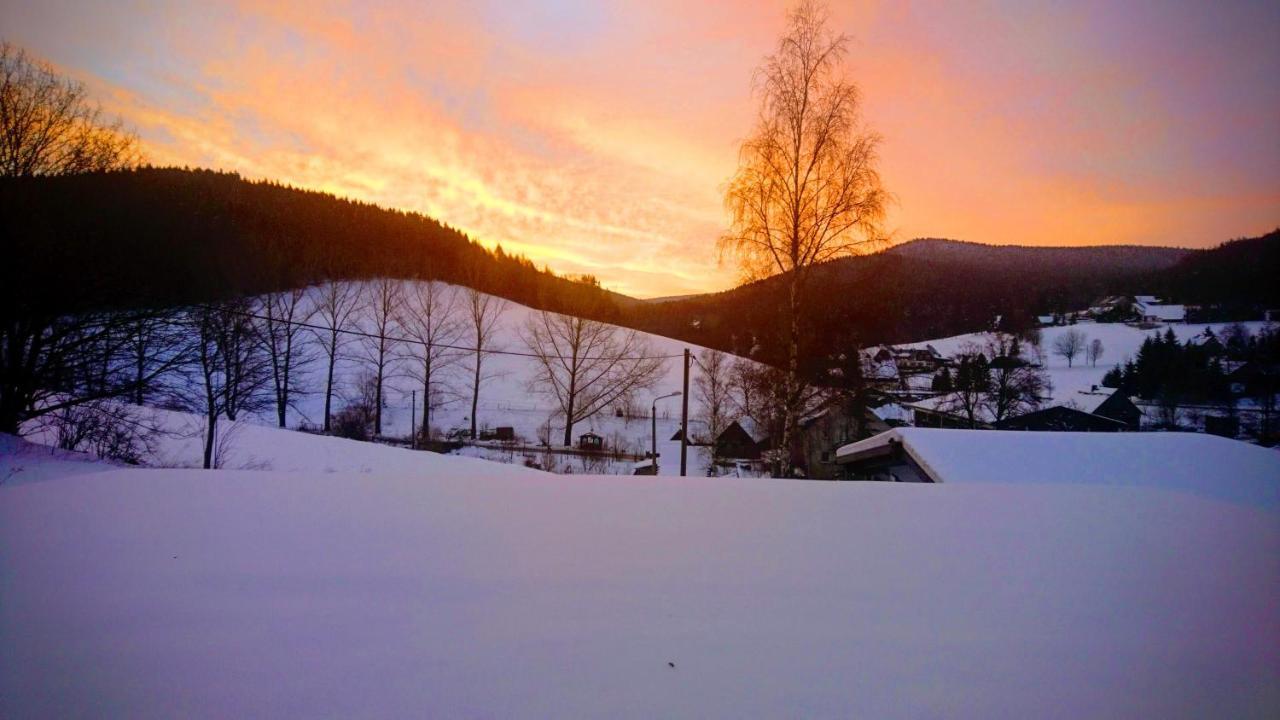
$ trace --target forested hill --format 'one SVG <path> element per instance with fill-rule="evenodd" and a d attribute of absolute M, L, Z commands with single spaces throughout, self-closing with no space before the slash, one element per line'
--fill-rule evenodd
<path fill-rule="evenodd" d="M 592 283 L 570 280 L 539 269 L 525 258 L 487 250 L 459 231 L 428 217 L 265 182 L 250 182 L 234 174 L 201 170 L 142 168 L 137 170 L 69 176 L 0 180 L 0 229 L 5 239 L 5 263 L 0 278 L 2 300 L 15 305 L 60 312 L 95 308 L 103 304 L 178 303 L 299 286 L 325 279 L 356 279 L 383 275 L 444 280 L 471 286 L 526 304 L 552 308 L 588 306 L 593 314 L 608 317 L 617 313 L 613 296 Z"/>
<path fill-rule="evenodd" d="M 644 302 L 602 290 L 594 281 L 559 277 L 520 257 L 489 251 L 459 231 L 428 217 L 213 171 L 145 168 L 132 171 L 30 179 L 0 179 L 0 232 L 5 254 L 0 266 L 0 307 L 7 311 L 74 312 L 110 305 L 184 303 L 299 286 L 325 279 L 355 279 L 379 276 L 439 279 L 476 288 L 534 307 L 582 314 L 707 346 L 779 360 L 786 284 L 779 277 L 721 293 Z M 1263 308 L 1280 308 L 1280 230 L 1263 237 L 1230 242 L 1211 250 L 1117 246 L 1054 248 L 985 245 L 937 239 L 915 240 L 875 254 L 837 260 L 818 268 L 807 290 L 812 311 L 803 321 L 809 358 L 819 358 L 850 345 L 909 341 L 981 330 L 999 314 L 1006 329 L 1028 326 L 1036 314 L 1079 309 L 1105 294 L 1155 293 L 1184 302 L 1220 305 L 1220 319 L 1257 316 Z"/>
<path fill-rule="evenodd" d="M 802 320 L 809 345 L 801 354 L 815 361 L 854 342 L 863 344 L 912 341 L 976 331 L 989 327 L 996 316 L 1001 316 L 1003 328 L 1016 330 L 1033 325 L 1034 315 L 1082 309 L 1103 295 L 1153 293 L 1184 302 L 1219 305 L 1215 319 L 1257 318 L 1265 307 L 1280 307 L 1280 261 L 1280 230 L 1262 237 L 1229 242 L 1210 250 L 1116 246 L 1053 248 L 985 245 L 944 240 L 916 240 L 878 253 L 836 260 L 817 268 L 806 292 L 811 313 Z M 744 353 L 754 348 L 756 358 L 778 362 L 782 346 L 786 284 L 779 276 L 724 292 L 642 306 L 627 313 L 633 325 L 648 331 Z"/>

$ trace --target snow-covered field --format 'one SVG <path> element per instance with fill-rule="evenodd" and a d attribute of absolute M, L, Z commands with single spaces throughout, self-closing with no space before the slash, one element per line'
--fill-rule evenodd
<path fill-rule="evenodd" d="M 1070 401 L 1079 391 L 1089 391 L 1093 385 L 1101 386 L 1102 377 L 1106 372 L 1127 359 L 1135 357 L 1144 340 L 1154 334 L 1161 334 L 1171 328 L 1180 341 L 1187 341 L 1212 327 L 1219 336 L 1230 323 L 1196 324 L 1177 323 L 1146 330 L 1119 323 L 1098 323 L 1086 322 L 1073 325 L 1042 328 L 1041 347 L 1043 351 L 1043 363 L 1053 385 L 1053 400 L 1061 402 Z M 1090 366 L 1083 356 L 1076 357 L 1070 366 L 1065 358 L 1053 353 L 1053 342 L 1062 334 L 1072 329 L 1078 330 L 1087 336 L 1087 342 L 1097 338 L 1103 342 L 1104 353 L 1096 366 Z M 908 344 L 903 347 L 922 347 L 932 344 L 942 355 L 953 356 L 967 343 L 975 343 L 981 347 L 984 340 L 984 333 L 972 333 Z M 1241 323 L 1255 333 L 1264 326 L 1263 322 Z"/>
<path fill-rule="evenodd" d="M 0 717 L 1276 717 L 1280 702 L 1280 513 L 1152 487 L 1000 484 L 906 485 L 734 479 L 558 476 L 502 465 L 266 430 L 248 444 L 304 437 L 291 452 L 327 456 L 335 471 L 233 470 L 115 469 L 6 438 L 0 452 L 0 568 Z"/>

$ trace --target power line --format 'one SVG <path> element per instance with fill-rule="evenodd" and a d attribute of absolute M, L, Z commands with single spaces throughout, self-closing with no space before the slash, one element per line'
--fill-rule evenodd
<path fill-rule="evenodd" d="M 275 318 L 251 312 L 215 307 L 207 305 L 195 305 L 197 307 L 213 311 L 228 313 L 246 317 L 327 332 L 333 332 L 371 339 L 387 340 L 409 344 L 463 351 L 473 353 L 478 352 L 483 353 L 540 359 L 545 358 L 553 358 L 563 360 L 573 360 L 574 358 L 565 356 L 493 349 L 478 349 L 472 346 L 461 346 L 444 343 L 431 343 L 418 339 L 368 333 L 363 331 L 332 327 L 299 321 Z M 670 359 L 682 358 L 682 355 L 660 355 L 621 357 L 607 356 L 578 356 L 577 361 L 604 361 Z"/>

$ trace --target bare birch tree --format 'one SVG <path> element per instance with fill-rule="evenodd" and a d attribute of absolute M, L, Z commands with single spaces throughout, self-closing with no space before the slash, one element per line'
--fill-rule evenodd
<path fill-rule="evenodd" d="M 828 30 L 825 7 L 812 0 L 804 0 L 788 15 L 788 26 L 776 49 L 757 71 L 756 84 L 761 106 L 753 135 L 742 144 L 738 169 L 726 192 L 726 205 L 733 218 L 731 229 L 720 240 L 721 252 L 736 255 L 747 279 L 783 274 L 787 284 L 786 383 L 782 397 L 782 446 L 788 447 L 797 424 L 802 386 L 799 369 L 800 325 L 803 292 L 812 267 L 826 261 L 861 251 L 883 239 L 882 226 L 888 197 L 877 170 L 879 136 L 863 125 L 859 89 L 842 75 L 849 39 Z"/>
<path fill-rule="evenodd" d="M 314 331 L 319 342 L 326 362 L 325 396 L 323 428 L 325 432 L 331 431 L 332 408 L 335 368 L 347 338 L 346 332 L 350 329 L 353 315 L 359 307 L 359 288 L 351 282 L 331 281 L 315 288 L 315 323 L 322 325 L 323 329 Z"/>
<path fill-rule="evenodd" d="M 581 317 L 543 311 L 530 315 L 521 334 L 528 349 L 536 356 L 537 370 L 530 384 L 555 399 L 564 418 L 563 444 L 571 447 L 573 427 L 621 399 L 629 397 L 640 390 L 652 387 L 662 375 L 664 365 L 662 359 L 655 357 L 643 335 L 636 331 Z"/>
<path fill-rule="evenodd" d="M 397 321 L 402 313 L 403 298 L 401 280 L 383 277 L 365 285 L 361 330 L 366 334 L 359 344 L 362 361 L 371 368 L 370 377 L 373 393 L 373 432 L 376 437 L 382 434 L 382 416 L 385 403 L 385 386 L 392 364 L 396 358 L 399 342 L 396 338 L 398 327 Z"/>
<path fill-rule="evenodd" d="M 726 353 L 708 349 L 698 353 L 697 364 L 700 371 L 694 379 L 695 393 L 701 407 L 701 414 L 706 425 L 708 436 L 705 440 L 713 444 L 729 422 L 731 400 L 730 392 L 732 361 Z"/>
<path fill-rule="evenodd" d="M 470 438 L 474 441 L 478 436 L 478 427 L 477 418 L 481 386 L 486 376 L 483 370 L 487 354 L 495 349 L 498 322 L 508 306 L 506 301 L 470 287 L 465 290 L 464 304 L 466 321 L 470 332 L 470 342 L 473 356 L 472 363 L 473 378 L 471 395 Z"/>
<path fill-rule="evenodd" d="M 456 347 L 462 343 L 465 329 L 458 312 L 458 292 L 452 287 L 436 280 L 415 283 L 406 294 L 399 322 L 405 335 L 418 343 L 405 345 L 404 352 L 409 375 L 422 390 L 421 436 L 430 441 L 432 413 L 446 401 L 446 374 L 458 363 L 462 356 Z"/>
<path fill-rule="evenodd" d="M 265 295 L 259 307 L 258 333 L 266 350 L 270 365 L 278 425 L 281 429 L 287 427 L 287 412 L 301 393 L 297 374 L 314 359 L 304 339 L 305 324 L 309 321 L 314 310 L 307 302 L 308 293 L 304 287 Z"/>

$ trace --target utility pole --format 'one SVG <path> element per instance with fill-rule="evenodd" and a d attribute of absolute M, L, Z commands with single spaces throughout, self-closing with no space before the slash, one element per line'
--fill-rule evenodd
<path fill-rule="evenodd" d="M 411 392 L 411 449 L 416 450 L 417 441 L 416 432 L 416 389 Z"/>
<path fill-rule="evenodd" d="M 689 431 L 688 416 L 689 379 L 691 356 L 691 351 L 687 347 L 684 351 L 683 366 L 682 408 L 681 437 L 680 476 L 686 476 L 688 435 Z"/>

